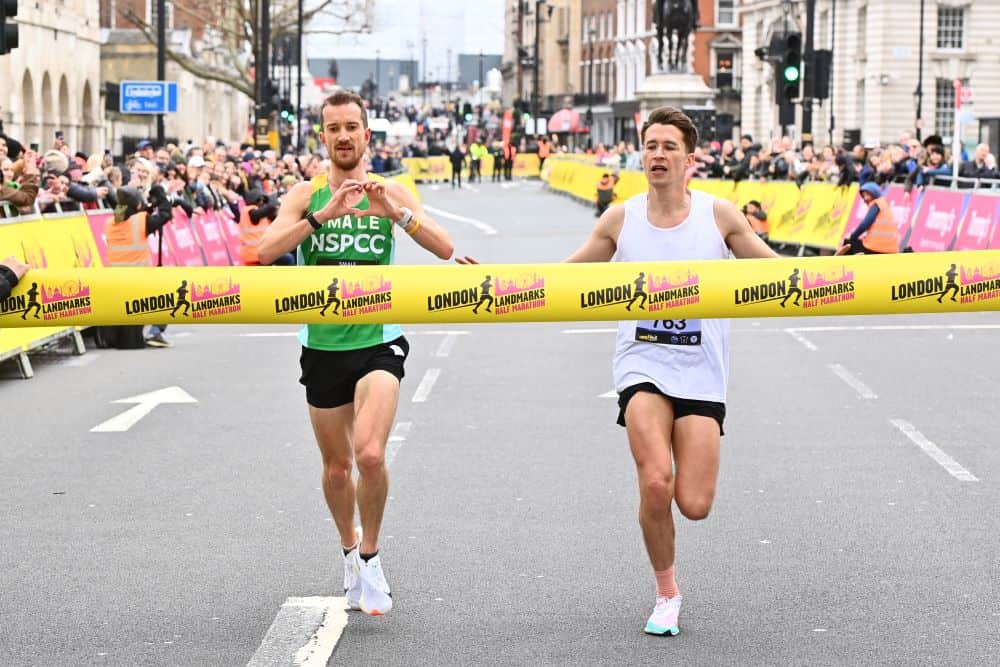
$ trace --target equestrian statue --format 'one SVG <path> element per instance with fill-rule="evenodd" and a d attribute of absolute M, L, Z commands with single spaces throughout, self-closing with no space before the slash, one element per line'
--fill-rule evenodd
<path fill-rule="evenodd" d="M 666 34 L 668 45 L 668 67 L 671 72 L 681 71 L 686 65 L 689 35 L 698 27 L 699 15 L 698 0 L 656 0 L 654 4 L 654 18 L 657 28 L 657 62 L 659 69 L 663 70 L 663 41 Z M 675 36 L 677 41 L 675 47 Z"/>

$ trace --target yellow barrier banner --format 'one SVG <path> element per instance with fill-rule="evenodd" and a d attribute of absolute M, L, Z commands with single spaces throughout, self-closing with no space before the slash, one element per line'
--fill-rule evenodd
<path fill-rule="evenodd" d="M 74 214 L 57 214 L 52 216 L 24 218 L 0 226 L 0 257 L 14 256 L 32 267 L 32 272 L 19 284 L 19 290 L 26 294 L 34 292 L 33 300 L 40 305 L 44 296 L 35 282 L 36 269 L 82 269 L 101 266 L 101 259 L 86 217 L 82 212 Z M 19 324 L 16 318 L 0 317 L 0 357 L 27 350 L 39 343 L 63 332 L 68 328 L 67 323 L 50 320 L 42 320 L 45 324 L 52 325 L 26 329 L 14 329 L 9 327 L 27 325 L 28 313 L 22 313 L 26 319 Z"/>
<path fill-rule="evenodd" d="M 1000 250 L 896 255 L 670 262 L 458 266 L 326 267 L 268 268 L 264 267 L 130 268 L 32 271 L 10 297 L 0 303 L 0 327 L 177 323 L 446 323 L 645 320 L 655 330 L 657 322 L 683 319 L 917 313 L 1000 310 Z"/>
<path fill-rule="evenodd" d="M 838 187 L 831 185 L 826 185 L 827 193 L 823 201 L 814 203 L 813 207 L 818 207 L 818 213 L 813 219 L 812 225 L 803 232 L 801 243 L 815 248 L 836 249 L 840 246 L 843 240 L 848 219 L 858 192 L 857 183 L 847 187 Z"/>

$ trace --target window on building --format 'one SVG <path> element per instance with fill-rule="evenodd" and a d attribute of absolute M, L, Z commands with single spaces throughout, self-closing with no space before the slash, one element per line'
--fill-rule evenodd
<path fill-rule="evenodd" d="M 719 26 L 732 26 L 736 25 L 736 13 L 735 0 L 717 0 L 716 13 L 716 24 Z"/>
<path fill-rule="evenodd" d="M 157 12 L 158 4 L 157 0 L 147 0 L 147 16 L 149 16 L 149 24 L 155 28 L 158 26 L 158 17 Z M 169 29 L 173 28 L 173 11 L 174 7 L 172 2 L 165 2 L 166 14 L 166 27 Z"/>
<path fill-rule="evenodd" d="M 965 16 L 965 7 L 952 7 L 938 6 L 937 43 L 937 49 L 955 49 L 959 50 L 964 48 Z"/>
<path fill-rule="evenodd" d="M 952 79 L 937 78 L 935 88 L 935 130 L 938 135 L 950 137 L 953 133 L 955 118 L 954 114 L 955 96 L 955 91 Z M 968 79 L 963 79 L 962 83 L 965 87 L 969 84 Z"/>
<path fill-rule="evenodd" d="M 716 53 L 716 87 L 721 88 L 734 88 L 733 76 L 734 62 L 734 51 L 722 50 Z"/>

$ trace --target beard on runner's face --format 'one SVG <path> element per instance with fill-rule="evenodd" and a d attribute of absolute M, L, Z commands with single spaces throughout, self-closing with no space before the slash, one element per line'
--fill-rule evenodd
<path fill-rule="evenodd" d="M 339 168 L 346 170 L 354 169 L 361 160 L 362 154 L 356 147 L 352 141 L 348 139 L 337 139 L 333 141 L 331 154 L 333 163 Z"/>

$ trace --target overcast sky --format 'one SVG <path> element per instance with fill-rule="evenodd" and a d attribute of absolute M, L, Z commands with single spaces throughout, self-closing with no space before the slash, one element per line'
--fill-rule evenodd
<path fill-rule="evenodd" d="M 424 40 L 426 37 L 426 68 L 433 78 L 444 78 L 447 74 L 449 49 L 451 53 L 451 72 L 453 77 L 457 75 L 457 57 L 458 53 L 477 54 L 503 54 L 504 0 L 374 0 L 373 32 L 369 34 L 334 36 L 328 35 L 307 35 L 305 54 L 307 58 L 374 58 L 377 48 L 382 59 L 413 59 L 422 65 L 424 57 Z M 331 19 L 316 19 L 310 27 L 330 26 Z"/>

